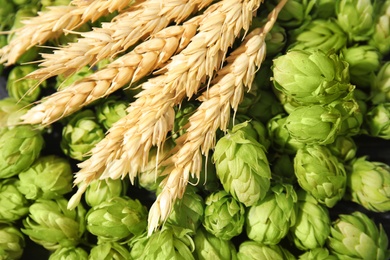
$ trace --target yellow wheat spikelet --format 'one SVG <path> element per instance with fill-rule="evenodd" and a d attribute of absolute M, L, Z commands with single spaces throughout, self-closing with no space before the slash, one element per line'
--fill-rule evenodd
<path fill-rule="evenodd" d="M 10 65 L 14 64 L 20 56 L 33 46 L 44 44 L 47 40 L 56 38 L 63 34 L 66 31 L 73 30 L 85 23 L 89 21 L 94 21 L 101 17 L 113 12 L 122 10 L 132 4 L 131 0 L 127 1 L 117 0 L 113 1 L 99 0 L 93 1 L 74 1 L 68 6 L 56 6 L 48 7 L 47 11 L 38 12 L 38 16 L 23 21 L 25 25 L 21 28 L 15 31 L 15 35 L 9 43 L 0 50 L 0 63 L 5 63 L 6 65 Z"/>
<path fill-rule="evenodd" d="M 61 74 L 65 75 L 69 75 L 89 64 L 94 64 L 99 61 L 106 58 L 113 57 L 126 50 L 142 39 L 144 39 L 150 35 L 159 31 L 166 27 L 173 21 L 176 23 L 182 22 L 197 10 L 206 6 L 212 2 L 212 0 L 167 0 L 163 1 L 157 0 L 147 0 L 133 6 L 129 10 L 118 15 L 109 23 L 103 23 L 101 27 L 95 28 L 91 31 L 79 34 L 83 36 L 76 42 L 71 43 L 64 47 L 51 53 L 43 54 L 43 62 L 39 65 L 42 67 L 29 75 L 29 77 L 40 80 Z"/>
<path fill-rule="evenodd" d="M 249 34 L 243 44 L 232 53 L 227 60 L 228 64 L 218 72 L 218 76 L 212 81 L 212 87 L 198 99 L 203 102 L 189 119 L 187 130 L 177 141 L 176 153 L 169 158 L 164 164 L 171 165 L 163 171 L 168 176 L 160 183 L 163 187 L 156 200 L 149 211 L 149 224 L 148 235 L 158 228 L 159 224 L 167 219 L 174 203 L 176 199 L 182 197 L 191 174 L 199 178 L 202 162 L 202 154 L 207 155 L 210 149 L 214 148 L 216 138 L 215 134 L 218 128 L 226 131 L 230 116 L 230 109 L 236 111 L 246 88 L 250 89 L 256 71 L 260 66 L 266 54 L 265 45 L 265 39 L 266 35 L 272 27 L 280 10 L 287 0 L 280 2 L 271 14 L 268 21 L 263 28 L 254 30 L 251 34 Z"/>

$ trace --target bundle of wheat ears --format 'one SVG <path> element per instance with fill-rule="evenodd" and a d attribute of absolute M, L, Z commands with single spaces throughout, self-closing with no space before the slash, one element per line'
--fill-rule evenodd
<path fill-rule="evenodd" d="M 24 22 L 25 26 L 15 32 L 15 38 L 0 50 L 0 62 L 10 66 L 28 49 L 37 45 L 43 45 L 47 40 L 58 37 L 64 33 L 70 33 L 82 24 L 114 12 L 119 13 L 113 19 L 90 31 L 81 33 L 78 40 L 44 55 L 38 69 L 27 76 L 41 81 L 57 75 L 70 75 L 86 65 L 92 66 L 103 59 L 111 58 L 112 62 L 103 68 L 39 101 L 21 119 L 23 124 L 37 124 L 46 126 L 81 109 L 96 100 L 107 96 L 119 89 L 134 84 L 147 75 L 151 78 L 137 86 L 143 89 L 127 109 L 128 114 L 113 125 L 104 138 L 91 150 L 89 158 L 78 164 L 79 170 L 75 175 L 74 182 L 78 189 L 69 202 L 69 208 L 75 207 L 89 184 L 94 180 L 110 178 L 115 179 L 129 177 L 132 183 L 142 167 L 146 166 L 150 149 L 154 147 L 161 148 L 172 130 L 175 116 L 175 107 L 180 106 L 183 100 L 197 98 L 200 104 L 189 119 L 185 133 L 176 140 L 176 145 L 168 155 L 158 159 L 158 165 L 164 165 L 162 188 L 150 210 L 148 228 L 149 234 L 159 227 L 167 218 L 175 201 L 181 198 L 191 177 L 199 178 L 202 167 L 202 159 L 215 146 L 217 129 L 226 131 L 231 114 L 235 112 L 245 92 L 250 90 L 255 75 L 266 55 L 265 37 L 274 24 L 278 14 L 288 0 L 282 0 L 268 15 L 267 20 L 262 27 L 250 30 L 253 19 L 263 4 L 261 0 L 111 0 L 73 0 L 70 5 L 53 7 Z M 242 43 L 232 51 L 233 44 L 238 38 Z"/>

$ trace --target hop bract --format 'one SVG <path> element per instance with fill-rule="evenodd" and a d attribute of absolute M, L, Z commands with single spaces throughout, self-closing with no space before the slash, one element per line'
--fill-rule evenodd
<path fill-rule="evenodd" d="M 327 246 L 332 254 L 336 256 L 340 259 L 370 259 L 385 260 L 389 258 L 390 254 L 388 247 L 388 238 L 381 225 L 377 226 L 375 222 L 366 215 L 360 212 L 354 212 L 348 215 L 344 214 L 338 216 L 340 217 L 332 224 L 331 233 L 327 241 Z"/>
<path fill-rule="evenodd" d="M 279 243 L 283 237 L 287 235 L 289 228 L 295 224 L 296 219 L 296 215 L 294 206 L 297 199 L 295 192 L 292 185 L 278 185 L 272 187 L 268 195 L 265 198 L 249 208 L 246 218 L 246 232 L 249 239 L 256 241 L 262 244 L 271 245 L 275 245 Z"/>
<path fill-rule="evenodd" d="M 28 235 L 31 240 L 49 250 L 55 250 L 61 247 L 69 247 L 78 245 L 81 241 L 85 230 L 85 217 L 86 211 L 80 203 L 74 210 L 68 210 L 67 207 L 68 201 L 63 198 L 53 200 L 39 199 L 29 207 L 29 216 L 23 220 L 23 227 L 22 232 L 27 235 Z"/>
<path fill-rule="evenodd" d="M 337 54 L 332 52 L 326 53 L 319 50 L 310 51 L 300 50 L 292 50 L 274 59 L 273 68 L 273 80 L 275 88 L 279 90 L 293 100 L 302 105 L 317 104 L 327 104 L 347 94 L 353 87 L 349 82 L 349 78 L 348 63 L 342 60 Z"/>
<path fill-rule="evenodd" d="M 237 252 L 235 247 L 231 240 L 226 240 L 219 238 L 208 232 L 203 228 L 198 228 L 194 237 L 195 248 L 194 255 L 197 257 L 195 258 L 200 260 L 219 259 L 230 259 L 234 260 L 237 259 Z"/>
<path fill-rule="evenodd" d="M 0 133 L 0 178 L 8 178 L 14 176 L 30 167 L 31 165 L 39 156 L 44 144 L 44 140 L 40 131 L 29 125 L 23 125 L 21 126 L 17 126 Z"/>
<path fill-rule="evenodd" d="M 351 200 L 361 205 L 369 210 L 377 212 L 385 212 L 390 211 L 390 166 L 385 163 L 374 161 L 369 161 L 367 157 L 360 157 L 351 162 L 351 165 L 347 180 L 347 186 L 351 196 Z"/>
<path fill-rule="evenodd" d="M 32 166 L 18 175 L 20 180 L 19 191 L 28 199 L 35 200 L 39 198 L 48 199 L 60 198 L 63 195 L 72 191 L 72 182 L 73 176 L 71 166 L 67 159 L 54 155 L 39 157 L 33 164 Z"/>
<path fill-rule="evenodd" d="M 205 204 L 203 225 L 207 231 L 219 238 L 226 240 L 229 240 L 241 233 L 244 225 L 245 217 L 245 209 L 244 205 L 237 201 L 229 194 L 225 190 L 221 190 L 216 192 L 209 195 L 206 199 Z"/>
<path fill-rule="evenodd" d="M 231 194 L 235 199 L 247 206 L 253 205 L 258 201 L 265 197 L 270 185 L 270 181 L 271 173 L 264 147 L 250 136 L 245 130 L 248 124 L 246 121 L 245 123 L 235 125 L 226 135 L 218 140 L 213 156 L 215 163 L 217 174 L 225 190 Z"/>
<path fill-rule="evenodd" d="M 20 259 L 24 251 L 25 245 L 25 240 L 24 236 L 16 226 L 9 225 L 5 224 L 0 224 L 0 259 Z"/>
<path fill-rule="evenodd" d="M 314 145 L 312 146 L 307 146 L 298 150 L 294 160 L 294 169 L 300 186 L 317 200 L 328 207 L 333 207 L 337 202 L 341 200 L 344 195 L 346 187 L 346 172 L 342 163 L 333 155 L 331 153 L 327 147 L 318 145 Z"/>

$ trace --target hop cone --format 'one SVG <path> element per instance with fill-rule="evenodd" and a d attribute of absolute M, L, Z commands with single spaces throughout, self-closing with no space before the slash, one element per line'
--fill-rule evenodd
<path fill-rule="evenodd" d="M 296 216 L 294 205 L 297 200 L 296 194 L 292 185 L 284 185 L 276 184 L 271 190 L 265 198 L 249 208 L 246 218 L 246 231 L 248 238 L 262 244 L 271 245 L 276 245 L 287 235 L 289 228 L 295 224 Z"/>
<path fill-rule="evenodd" d="M 260 259 L 265 260 L 295 260 L 295 258 L 290 252 L 279 245 L 264 245 L 254 241 L 245 241 L 240 244 L 237 255 L 238 260 L 256 260 Z"/>
<path fill-rule="evenodd" d="M 61 247 L 57 249 L 49 256 L 49 260 L 77 260 L 87 260 L 88 258 L 88 253 L 83 248 L 79 247 Z"/>
<path fill-rule="evenodd" d="M 387 61 L 382 64 L 378 72 L 375 76 L 372 82 L 371 87 L 371 93 L 372 97 L 371 99 L 374 104 L 378 104 L 388 102 L 390 102 L 390 61 Z"/>
<path fill-rule="evenodd" d="M 40 131 L 35 129 L 31 126 L 27 125 L 17 126 L 8 130 L 0 132 L 0 178 L 8 178 L 14 176 L 30 167 L 31 165 L 39 156 L 44 144 L 44 140 Z"/>
<path fill-rule="evenodd" d="M 387 103 L 382 103 L 374 106 L 370 108 L 365 117 L 365 127 L 367 130 L 369 135 L 371 136 L 380 138 L 388 140 L 390 139 L 390 102 L 385 102 Z"/>
<path fill-rule="evenodd" d="M 253 104 L 252 105 L 248 110 L 247 115 L 258 120 L 264 124 L 265 124 L 273 117 L 283 112 L 284 112 L 284 110 L 282 104 L 278 101 L 276 97 L 272 92 L 265 90 L 259 90 L 259 100 Z"/>
<path fill-rule="evenodd" d="M 273 68 L 273 80 L 275 88 L 279 90 L 287 96 L 301 105 L 320 104 L 327 104 L 347 94 L 353 87 L 349 82 L 349 78 L 348 63 L 342 60 L 337 54 L 332 52 L 326 53 L 319 50 L 310 51 L 300 50 L 292 50 L 274 59 Z"/>
<path fill-rule="evenodd" d="M 360 212 L 354 212 L 347 215 L 340 215 L 338 219 L 332 224 L 331 233 L 327 241 L 327 246 L 331 253 L 341 259 L 363 259 L 372 260 L 370 259 L 385 260 L 390 258 L 390 252 L 388 249 L 388 238 L 381 225 L 377 226 L 373 220 L 372 220 L 366 215 Z"/>
<path fill-rule="evenodd" d="M 61 90 L 68 87 L 69 86 L 73 83 L 86 77 L 92 74 L 93 72 L 90 68 L 89 66 L 83 66 L 83 67 L 73 74 L 69 76 L 70 75 L 65 75 L 61 74 L 57 76 L 56 77 L 56 82 L 55 87 L 57 90 Z"/>
<path fill-rule="evenodd" d="M 19 192 L 18 187 L 19 180 L 15 178 L 11 178 L 4 180 L 0 181 L 0 223 L 6 223 L 13 222 L 20 219 L 25 216 L 28 212 L 29 203 L 22 193 Z"/>
<path fill-rule="evenodd" d="M 379 13 L 379 17 L 377 18 L 374 31 L 372 35 L 369 40 L 369 44 L 377 48 L 381 53 L 381 54 L 386 55 L 390 53 L 390 25 L 389 27 L 390 21 L 390 3 L 389 1 L 385 1 Z"/>
<path fill-rule="evenodd" d="M 113 260 L 111 259 L 120 260 L 131 260 L 130 253 L 128 247 L 117 242 L 104 242 L 98 244 L 91 249 L 88 259 L 91 260 Z"/>
<path fill-rule="evenodd" d="M 120 197 L 115 197 L 98 205 L 91 208 L 86 215 L 87 226 L 87 230 L 91 233 L 96 236 L 102 241 L 117 241 L 122 242 L 127 241 L 135 236 L 142 234 L 146 228 L 147 216 L 147 209 L 137 200 L 136 200 L 124 196 Z"/>
<path fill-rule="evenodd" d="M 126 109 L 128 106 L 128 102 L 124 101 L 125 100 L 120 100 L 116 97 L 111 97 L 110 95 L 110 97 L 96 107 L 96 116 L 97 120 L 105 129 L 106 130 L 110 129 L 114 123 L 123 117 L 127 115 Z"/>
<path fill-rule="evenodd" d="M 327 248 L 321 247 L 322 248 L 317 248 L 307 251 L 299 256 L 298 260 L 314 260 L 312 259 L 321 260 L 337 260 L 339 259 L 335 256 L 330 254 Z"/>
<path fill-rule="evenodd" d="M 289 237 L 294 243 L 297 248 L 303 250 L 307 250 L 312 249 L 319 248 L 323 247 L 330 232 L 330 228 L 331 222 L 330 218 L 329 213 L 326 207 L 318 203 L 317 200 L 306 192 L 301 190 L 298 194 L 299 198 L 296 205 L 297 209 L 296 214 L 296 222 L 290 229 L 289 233 Z"/>
<path fill-rule="evenodd" d="M 61 247 L 70 247 L 78 245 L 81 241 L 85 230 L 85 210 L 81 204 L 77 206 L 74 210 L 68 210 L 67 207 L 68 201 L 63 198 L 53 200 L 39 199 L 29 207 L 29 214 L 27 218 L 23 220 L 24 227 L 22 230 L 23 233 L 29 236 L 31 240 L 49 250 L 55 250 Z"/>
<path fill-rule="evenodd" d="M 20 259 L 24 251 L 25 245 L 25 240 L 24 236 L 20 231 L 18 227 L 5 224 L 0 224 L 0 259 L 5 259 L 3 260 L 12 259 Z"/>
<path fill-rule="evenodd" d="M 189 117 L 193 114 L 196 108 L 196 105 L 188 102 L 180 106 L 175 115 L 175 117 L 172 134 L 173 139 L 177 139 L 179 136 L 183 135 L 186 131 L 186 125 L 189 121 Z"/>
<path fill-rule="evenodd" d="M 231 194 L 234 198 L 246 206 L 250 206 L 265 197 L 270 185 L 271 172 L 265 152 L 264 147 L 251 137 L 245 130 L 248 124 L 247 123 L 238 124 L 223 137 L 218 140 L 213 156 L 215 163 L 217 174 L 225 190 Z"/>
<path fill-rule="evenodd" d="M 390 211 L 390 165 L 380 162 L 370 161 L 365 157 L 360 157 L 351 162 L 350 172 L 347 176 L 347 186 L 351 196 L 351 200 L 361 205 L 369 210 L 377 212 L 385 212 Z"/>
<path fill-rule="evenodd" d="M 87 204 L 91 207 L 97 206 L 102 203 L 112 198 L 117 197 L 123 196 L 127 193 L 128 183 L 124 180 L 120 179 L 116 179 L 106 178 L 108 179 L 97 180 L 93 180 L 88 186 L 85 193 L 84 197 Z"/>
<path fill-rule="evenodd" d="M 344 166 L 334 155 L 332 155 L 328 148 L 324 146 L 315 145 L 313 146 L 307 146 L 304 148 L 298 150 L 294 160 L 294 165 L 295 173 L 297 177 L 299 185 L 321 203 L 331 208 L 344 196 L 346 185 L 346 174 Z"/>
<path fill-rule="evenodd" d="M 68 156 L 74 159 L 81 161 L 89 157 L 87 153 L 94 147 L 94 145 L 104 138 L 104 132 L 101 126 L 97 122 L 97 120 L 92 110 L 84 110 L 74 115 L 67 125 L 65 125 L 62 131 L 62 139 L 60 145 L 63 152 Z"/>
<path fill-rule="evenodd" d="M 26 106 L 27 108 L 28 103 L 23 101 L 23 100 L 18 101 L 17 99 L 11 97 L 7 97 L 0 100 L 0 128 L 3 127 L 12 127 L 16 125 L 16 124 L 20 122 L 20 118 L 27 110 Z"/>
<path fill-rule="evenodd" d="M 39 157 L 33 164 L 32 166 L 18 175 L 20 180 L 19 191 L 28 199 L 35 200 L 39 198 L 50 199 L 58 198 L 72 191 L 72 182 L 73 176 L 70 163 L 64 158 L 54 155 Z"/>
<path fill-rule="evenodd" d="M 327 147 L 334 156 L 335 156 L 342 161 L 349 161 L 356 157 L 357 150 L 357 146 L 354 139 L 352 137 L 343 135 L 338 135 L 340 136 L 337 136 L 334 142 L 330 144 L 327 145 Z"/>
<path fill-rule="evenodd" d="M 229 194 L 225 190 L 221 190 L 211 194 L 206 198 L 205 202 L 205 206 L 203 220 L 203 225 L 207 231 L 219 238 L 225 240 L 229 240 L 241 233 L 244 225 L 245 217 L 245 207 L 241 203 L 237 201 Z"/>
<path fill-rule="evenodd" d="M 203 228 L 198 228 L 194 237 L 195 250 L 194 253 L 195 257 L 200 260 L 219 259 L 228 259 L 237 260 L 237 252 L 235 247 L 231 240 L 226 240 L 219 238 L 208 232 Z"/>

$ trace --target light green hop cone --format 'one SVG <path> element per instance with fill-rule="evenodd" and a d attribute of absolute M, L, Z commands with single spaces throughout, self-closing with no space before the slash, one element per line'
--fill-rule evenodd
<path fill-rule="evenodd" d="M 340 136 L 337 136 L 333 143 L 327 145 L 327 147 L 333 155 L 334 155 L 342 161 L 346 162 L 351 160 L 355 158 L 357 151 L 357 145 L 354 139 L 350 136 L 342 135 L 338 135 Z"/>
<path fill-rule="evenodd" d="M 86 260 L 88 259 L 88 255 L 87 251 L 80 247 L 61 247 L 57 249 L 51 254 L 50 255 L 48 260 Z"/>
<path fill-rule="evenodd" d="M 296 221 L 294 225 L 290 228 L 288 235 L 289 239 L 293 242 L 296 247 L 301 250 L 308 250 L 323 247 L 330 232 L 330 228 L 331 222 L 328 210 L 324 205 L 319 204 L 317 200 L 306 192 L 301 189 L 298 193 L 298 200 L 296 204 Z"/>
<path fill-rule="evenodd" d="M 202 223 L 206 230 L 217 237 L 225 240 L 229 240 L 238 235 L 242 232 L 245 220 L 245 209 L 244 205 L 234 199 L 230 194 L 223 190 L 221 190 L 211 194 L 206 198 L 205 202 L 205 206 L 203 218 L 203 223 Z"/>
<path fill-rule="evenodd" d="M 304 253 L 300 255 L 299 254 L 298 260 L 314 260 L 312 259 L 319 260 L 337 260 L 339 259 L 335 256 L 330 254 L 328 249 L 324 247 L 320 247 L 322 248 L 317 248 L 310 250 L 309 250 Z"/>
<path fill-rule="evenodd" d="M 375 28 L 373 33 L 368 42 L 370 45 L 375 47 L 384 55 L 386 55 L 390 53 L 390 25 L 389 27 L 390 21 L 390 2 L 388 1 L 377 1 L 379 2 L 383 2 L 383 6 L 382 6 L 376 21 Z"/>
<path fill-rule="evenodd" d="M 120 179 L 116 179 L 106 178 L 108 179 L 97 180 L 93 180 L 88 186 L 85 193 L 84 197 L 87 204 L 91 207 L 97 206 L 102 203 L 114 197 L 119 197 L 125 195 L 128 189 L 129 183 L 125 180 Z"/>
<path fill-rule="evenodd" d="M 54 155 L 49 155 L 47 156 L 43 156 L 39 158 L 25 171 L 21 172 L 18 176 L 20 180 L 18 188 L 21 193 L 28 199 L 35 200 L 39 198 L 48 199 L 53 199 L 58 198 L 72 191 L 72 183 L 73 175 L 70 163 L 67 159 Z"/>
<path fill-rule="evenodd" d="M 279 245 L 264 245 L 254 241 L 248 240 L 241 243 L 238 250 L 237 254 L 238 260 L 256 260 L 260 259 L 265 260 L 294 260 L 296 259 L 291 252 Z"/>
<path fill-rule="evenodd" d="M 28 214 L 29 210 L 29 203 L 22 193 L 19 192 L 18 187 L 19 180 L 15 178 L 11 178 L 0 181 L 0 223 L 9 223 L 14 222 L 22 218 Z"/>
<path fill-rule="evenodd" d="M 246 233 L 249 239 L 253 240 L 262 244 L 269 245 L 277 245 L 287 234 L 290 228 L 295 224 L 296 220 L 295 204 L 297 200 L 297 196 L 292 185 L 285 185 L 277 184 L 272 188 L 264 199 L 259 201 L 254 205 L 250 207 L 246 216 Z"/>
<path fill-rule="evenodd" d="M 5 97 L 7 98 L 0 99 L 0 128 L 2 127 L 6 127 L 11 128 L 16 126 L 21 121 L 20 118 L 23 114 L 27 112 L 28 108 L 27 107 L 28 103 L 22 100 L 18 100 L 15 98 L 9 97 Z"/>
<path fill-rule="evenodd" d="M 247 206 L 253 205 L 258 201 L 264 198 L 269 188 L 271 175 L 270 167 L 266 155 L 264 147 L 250 136 L 245 130 L 248 124 L 247 122 L 235 125 L 232 130 L 228 132 L 225 136 L 219 139 L 216 145 L 213 158 L 218 176 L 225 190 L 233 196 L 237 200 Z"/>
<path fill-rule="evenodd" d="M 377 226 L 375 222 L 362 212 L 354 212 L 350 214 L 339 215 L 339 218 L 332 224 L 331 233 L 327 241 L 327 247 L 332 254 L 342 260 L 362 259 L 367 260 L 377 259 L 378 260 L 387 260 L 390 256 L 390 252 L 388 248 L 388 238 L 381 225 Z"/>
<path fill-rule="evenodd" d="M 371 84 L 371 100 L 373 104 L 379 104 L 381 103 L 390 102 L 390 61 L 387 61 L 382 64 L 379 70 L 376 74 Z"/>
<path fill-rule="evenodd" d="M 123 100 L 119 100 L 119 98 L 114 96 L 110 97 L 107 99 L 102 103 L 97 105 L 96 110 L 96 116 L 97 120 L 100 124 L 104 126 L 105 130 L 107 130 L 111 128 L 115 122 L 124 117 L 128 114 L 126 110 L 128 106 L 128 102 Z"/>
<path fill-rule="evenodd" d="M 130 260 L 132 259 L 130 255 L 129 248 L 129 247 L 124 244 L 122 244 L 118 242 L 103 242 L 96 245 L 91 248 L 90 253 L 88 257 L 88 260 L 113 260 L 111 259 L 120 260 Z"/>
<path fill-rule="evenodd" d="M 200 260 L 219 259 L 226 259 L 237 260 L 237 253 L 236 249 L 234 245 L 230 240 L 226 240 L 219 238 L 208 232 L 203 228 L 198 228 L 194 237 L 194 241 L 195 247 L 194 254 L 196 258 Z"/>
<path fill-rule="evenodd" d="M 38 158 L 44 145 L 44 140 L 41 131 L 40 131 L 29 125 L 22 125 L 0 132 L 0 178 L 8 178 L 14 176 L 30 167 L 33 162 Z"/>
<path fill-rule="evenodd" d="M 23 233 L 27 235 L 33 241 L 49 250 L 55 250 L 61 247 L 70 247 L 75 246 L 82 242 L 84 233 L 86 229 L 85 220 L 86 211 L 80 203 L 74 210 L 68 210 L 67 208 L 68 200 L 62 198 L 53 200 L 39 199 L 29 207 L 29 216 L 23 220 L 23 224 L 24 228 L 21 229 Z"/>
<path fill-rule="evenodd" d="M 365 128 L 367 131 L 368 135 L 388 140 L 390 139 L 390 102 L 385 102 L 387 103 L 382 103 L 372 106 L 368 111 L 365 116 Z"/>
<path fill-rule="evenodd" d="M 349 169 L 347 177 L 347 181 L 348 193 L 353 201 L 361 205 L 367 209 L 376 212 L 386 212 L 390 211 L 390 166 L 384 162 L 371 161 L 366 157 L 359 157 L 352 161 L 347 169 Z"/>
<path fill-rule="evenodd" d="M 25 240 L 24 236 L 20 231 L 20 229 L 16 226 L 14 226 L 6 224 L 0 224 L 0 259 L 5 259 L 3 260 L 12 259 L 20 259 L 23 254 L 25 246 Z"/>
<path fill-rule="evenodd" d="M 307 192 L 313 196 L 317 200 L 331 209 L 336 203 L 342 199 L 345 193 L 347 177 L 344 165 L 333 155 L 331 153 L 327 147 L 318 145 L 311 146 L 307 146 L 298 150 L 294 160 L 294 165 L 295 173 L 297 177 L 299 185 Z"/>

